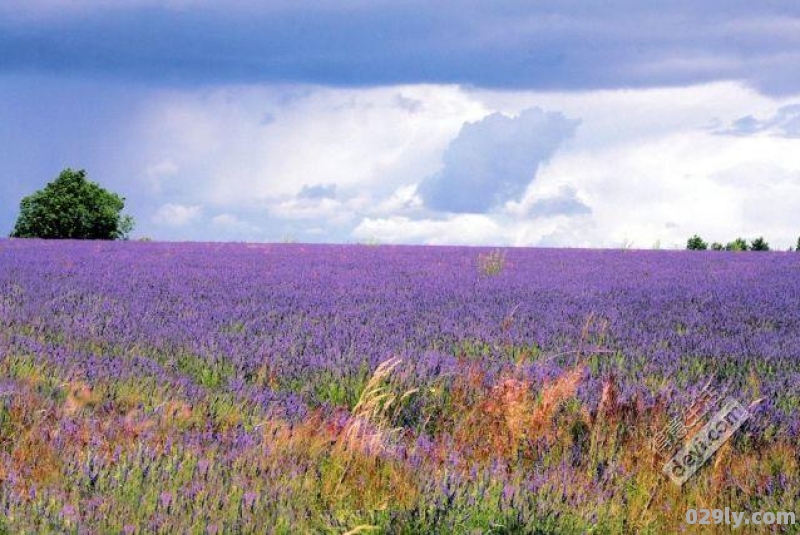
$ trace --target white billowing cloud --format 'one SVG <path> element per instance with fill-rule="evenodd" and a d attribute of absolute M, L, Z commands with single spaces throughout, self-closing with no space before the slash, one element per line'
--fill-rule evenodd
<path fill-rule="evenodd" d="M 459 88 L 450 86 L 424 86 L 363 89 L 339 89 L 296 87 L 248 86 L 202 91 L 164 93 L 150 105 L 139 121 L 148 161 L 173 161 L 181 170 L 184 187 L 174 193 L 192 202 L 225 208 L 261 202 L 323 185 L 342 195 L 381 196 L 436 171 L 444 148 L 466 121 L 480 119 L 490 111 Z M 266 123 L 262 120 L 265 115 L 271 116 Z"/>
<path fill-rule="evenodd" d="M 372 215 L 393 214 L 410 214 L 419 213 L 422 209 L 422 201 L 418 194 L 416 185 L 411 185 L 407 186 L 402 186 L 398 188 L 387 198 L 370 208 L 368 213 Z"/>
<path fill-rule="evenodd" d="M 708 240 L 727 241 L 741 235 L 749 239 L 762 234 L 780 249 L 794 243 L 800 233 L 794 213 L 800 213 L 800 146 L 796 139 L 772 136 L 731 137 L 718 135 L 707 126 L 714 122 L 725 124 L 743 115 L 743 109 L 765 117 L 780 116 L 787 103 L 767 98 L 732 83 L 679 89 L 572 94 L 478 93 L 486 106 L 509 114 L 537 103 L 582 120 L 573 140 L 555 153 L 541 168 L 520 201 L 510 201 L 487 217 L 497 225 L 479 224 L 480 235 L 470 237 L 483 242 L 513 245 L 619 247 L 626 243 L 647 249 L 657 243 L 666 248 L 684 248 L 687 237 L 698 232 Z M 354 232 L 362 238 L 371 233 L 381 241 L 403 241 L 404 232 L 412 242 L 439 243 L 462 233 L 464 221 L 456 218 L 411 220 L 388 217 L 365 219 Z"/>
<path fill-rule="evenodd" d="M 375 239 L 383 243 L 422 243 L 435 245 L 450 244 L 458 244 L 471 245 L 496 243 L 503 233 L 499 223 L 489 216 L 482 214 L 458 214 L 449 216 L 443 220 L 424 219 L 416 220 L 401 216 L 393 216 L 378 219 L 364 218 L 352 232 L 353 237 L 358 240 L 368 240 Z"/>
<path fill-rule="evenodd" d="M 183 227 L 198 219 L 202 211 L 202 207 L 198 205 L 189 206 L 178 204 L 168 203 L 159 207 L 152 217 L 152 221 L 157 224 L 175 227 Z"/>
<path fill-rule="evenodd" d="M 796 216 L 800 213 L 800 166 L 789 169 L 776 165 L 746 162 L 735 167 L 723 170 L 710 177 L 724 187 L 726 191 L 731 190 L 731 195 L 736 201 L 737 216 L 740 222 L 739 234 L 750 239 L 762 234 L 768 241 L 776 239 L 783 249 L 787 244 L 794 244 L 800 234 L 800 225 Z"/>
<path fill-rule="evenodd" d="M 260 228 L 245 221 L 233 214 L 226 213 L 222 213 L 211 218 L 211 224 L 225 232 L 230 232 L 240 234 L 245 234 L 252 235 L 260 232 Z"/>
<path fill-rule="evenodd" d="M 711 122 L 726 124 L 746 115 L 769 116 L 779 107 L 794 101 L 769 98 L 743 85 L 734 83 L 717 83 L 713 84 L 670 88 L 611 90 L 563 93 L 553 92 L 519 92 L 474 90 L 470 94 L 489 109 L 512 115 L 519 110 L 534 106 L 550 110 L 557 110 L 569 117 L 580 119 L 581 123 L 567 149 L 574 148 L 578 150 L 613 148 L 627 142 L 655 139 L 679 132 L 693 132 L 706 129 Z"/>
<path fill-rule="evenodd" d="M 296 239 L 342 242 L 375 239 L 384 242 L 618 247 L 628 241 L 639 247 L 684 247 L 687 237 L 697 232 L 710 241 L 726 241 L 740 235 L 750 239 L 761 233 L 778 248 L 796 242 L 800 228 L 794 228 L 800 177 L 800 141 L 788 135 L 719 135 L 719 130 L 748 115 L 785 129 L 793 127 L 790 105 L 798 98 L 768 98 L 738 84 L 726 83 L 684 88 L 563 93 L 473 91 L 450 86 L 389 87 L 377 89 L 324 89 L 312 87 L 250 86 L 191 92 L 166 91 L 145 106 L 139 129 L 141 152 L 139 175 L 158 210 L 152 222 L 181 221 L 169 237 L 203 239 L 240 239 L 243 234 L 270 241 L 290 234 Z M 468 146 L 484 169 L 473 170 L 465 153 L 458 169 L 483 177 L 470 191 L 492 207 L 482 214 L 457 214 L 434 210 L 424 183 L 442 175 L 446 155 L 470 124 L 489 124 L 495 112 L 504 124 L 535 108 L 552 111 L 557 123 L 581 120 L 566 144 L 560 136 L 549 137 L 550 151 L 535 161 L 519 146 L 507 150 L 510 129 L 481 129 Z M 504 190 L 492 182 L 491 163 L 496 160 L 506 169 L 530 169 Z M 459 183 L 454 173 L 440 200 L 447 205 Z M 199 206 L 226 217 L 202 221 Z M 548 112 L 536 112 L 532 123 L 548 125 Z M 504 174 L 498 184 L 508 186 Z"/>
<path fill-rule="evenodd" d="M 588 247 L 593 246 L 589 238 L 592 224 L 591 219 L 585 214 L 573 216 L 559 215 L 543 219 L 519 219 L 507 214 L 495 213 L 491 214 L 449 214 L 439 219 L 431 218 L 416 219 L 403 216 L 392 216 L 381 218 L 364 218 L 351 234 L 357 240 L 367 240 L 374 239 L 382 243 L 420 243 L 434 245 L 456 244 L 465 245 L 550 246 Z"/>
<path fill-rule="evenodd" d="M 785 202 L 780 196 L 792 193 L 787 184 L 771 190 L 765 187 L 764 175 L 772 173 L 775 168 L 773 161 L 782 161 L 782 171 L 790 174 L 788 169 L 800 169 L 800 159 L 781 153 L 779 146 L 763 140 L 738 140 L 734 143 L 721 142 L 703 133 L 682 133 L 634 146 L 624 146 L 610 154 L 585 154 L 555 162 L 550 171 L 552 177 L 567 176 L 581 188 L 592 207 L 596 230 L 591 237 L 591 243 L 608 246 L 630 239 L 637 246 L 647 246 L 657 240 L 675 246 L 684 244 L 687 237 L 697 232 L 709 239 L 726 242 L 733 235 L 751 236 L 762 232 L 785 244 L 793 238 L 785 230 L 775 226 L 768 228 L 759 223 L 760 215 L 774 214 L 775 205 Z M 746 167 L 745 175 L 733 180 L 729 169 L 740 169 Z M 785 211 L 782 216 L 787 224 L 791 221 L 791 216 Z M 787 146 L 784 151 L 793 150 Z"/>
<path fill-rule="evenodd" d="M 512 117 L 499 113 L 494 113 L 474 123 L 466 123 L 444 153 L 442 170 L 422 181 L 418 190 L 426 205 L 434 210 L 461 213 L 485 213 L 509 200 L 518 200 L 534 177 L 540 165 L 549 159 L 560 145 L 572 135 L 578 123 L 557 112 L 545 112 L 538 108 L 529 108 Z"/>
<path fill-rule="evenodd" d="M 144 174 L 149 183 L 151 191 L 155 194 L 158 194 L 162 192 L 164 181 L 176 175 L 180 169 L 171 159 L 166 159 L 148 167 L 145 169 Z"/>
<path fill-rule="evenodd" d="M 747 114 L 771 118 L 797 98 L 771 99 L 737 84 L 715 84 L 695 87 L 638 91 L 615 91 L 565 95 L 557 94 L 495 93 L 477 92 L 486 106 L 507 112 L 537 104 L 582 120 L 573 140 L 557 152 L 538 174 L 520 203 L 507 203 L 506 212 L 518 219 L 539 200 L 552 196 L 563 186 L 573 187 L 578 198 L 591 209 L 591 215 L 561 222 L 561 228 L 580 229 L 580 234 L 559 230 L 546 239 L 539 239 L 540 232 L 525 234 L 524 245 L 583 245 L 617 247 L 627 241 L 638 247 L 651 247 L 657 240 L 665 247 L 685 247 L 686 238 L 697 232 L 709 240 L 727 241 L 738 234 L 750 238 L 762 233 L 781 248 L 795 242 L 800 229 L 792 230 L 791 201 L 800 169 L 800 146 L 797 139 L 773 136 L 718 136 L 710 125 L 728 124 Z M 765 187 L 765 176 L 785 175 L 781 186 Z M 732 169 L 739 169 L 734 182 Z"/>
<path fill-rule="evenodd" d="M 329 198 L 310 199 L 304 198 L 293 198 L 273 203 L 269 207 L 269 213 L 278 219 L 311 221 L 322 220 L 335 224 L 343 224 L 353 221 L 356 215 L 354 210 L 359 204 L 359 199 L 355 199 L 345 202 Z"/>

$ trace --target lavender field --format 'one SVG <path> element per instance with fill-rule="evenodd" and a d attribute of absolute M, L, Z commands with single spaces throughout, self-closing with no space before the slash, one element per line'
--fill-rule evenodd
<path fill-rule="evenodd" d="M 485 249 L 445 247 L 183 244 L 0 240 L 0 532 L 183 533 L 671 533 L 681 531 L 687 507 L 800 511 L 800 254 L 651 251 L 508 249 L 496 273 L 479 268 Z M 681 488 L 660 473 L 665 460 L 650 446 L 654 436 L 710 382 L 751 408 L 752 418 Z"/>

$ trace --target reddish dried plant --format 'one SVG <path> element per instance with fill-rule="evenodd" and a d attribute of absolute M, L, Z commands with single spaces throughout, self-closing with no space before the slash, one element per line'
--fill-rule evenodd
<path fill-rule="evenodd" d="M 584 374 L 584 366 L 578 366 L 569 370 L 543 386 L 536 400 L 529 381 L 506 377 L 487 392 L 484 399 L 471 410 L 467 412 L 456 434 L 456 441 L 463 445 L 463 450 L 469 452 L 471 460 L 486 460 L 499 457 L 514 459 L 521 453 L 521 446 L 542 439 L 550 445 L 555 437 L 553 422 L 559 410 L 567 400 L 574 396 Z"/>
<path fill-rule="evenodd" d="M 67 414 L 72 415 L 84 408 L 97 402 L 97 397 L 91 387 L 87 384 L 81 381 L 77 381 L 67 384 L 67 395 L 64 409 Z"/>

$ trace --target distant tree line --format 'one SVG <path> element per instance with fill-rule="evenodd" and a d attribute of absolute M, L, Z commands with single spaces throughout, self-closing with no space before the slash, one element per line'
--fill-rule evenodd
<path fill-rule="evenodd" d="M 769 243 L 762 237 L 755 238 L 749 243 L 744 239 L 740 237 L 724 245 L 718 242 L 714 242 L 709 244 L 696 234 L 688 239 L 686 249 L 689 250 L 703 250 L 726 251 L 770 251 Z M 800 252 L 800 239 L 799 237 L 796 246 L 793 250 L 790 246 L 790 251 L 792 250 Z"/>

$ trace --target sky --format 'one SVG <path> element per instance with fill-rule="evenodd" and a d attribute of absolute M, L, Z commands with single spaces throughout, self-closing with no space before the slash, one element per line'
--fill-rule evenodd
<path fill-rule="evenodd" d="M 66 167 L 86 170 L 90 179 L 126 197 L 126 209 L 138 222 L 133 236 L 162 240 L 451 244 L 568 247 L 682 248 L 693 233 L 720 242 L 763 235 L 777 249 L 796 244 L 800 229 L 800 5 L 794 1 L 499 1 L 163 0 L 3 0 L 0 11 L 0 235 L 12 230 L 21 199 L 55 178 Z"/>

